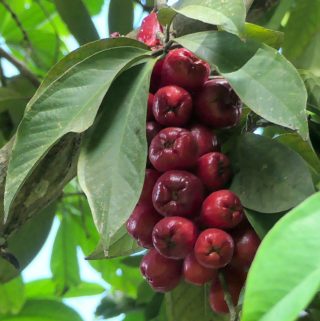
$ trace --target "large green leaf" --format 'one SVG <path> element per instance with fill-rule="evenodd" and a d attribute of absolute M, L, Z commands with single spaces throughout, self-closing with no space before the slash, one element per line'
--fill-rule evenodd
<path fill-rule="evenodd" d="M 300 135 L 306 140 L 308 136 L 308 130 L 306 112 L 307 93 L 304 84 L 297 71 L 286 59 L 275 50 L 270 48 L 265 45 L 260 48 L 258 44 L 252 41 L 242 42 L 234 36 L 226 33 L 216 32 L 203 32 L 189 35 L 176 39 L 176 41 L 185 47 L 194 52 L 217 68 L 220 73 L 228 80 L 243 102 L 256 113 L 266 119 L 274 123 L 299 131 Z"/>
<path fill-rule="evenodd" d="M 283 48 L 284 55 L 290 60 L 294 60 L 298 58 L 303 54 L 307 47 L 312 41 L 315 35 L 320 32 L 320 2 L 317 0 L 310 0 L 308 1 L 297 1 L 296 4 L 290 14 L 288 23 L 285 28 L 285 38 Z M 305 17 L 309 17 L 306 20 Z"/>
<path fill-rule="evenodd" d="M 73 222 L 69 213 L 64 213 L 58 232 L 56 236 L 51 257 L 51 269 L 56 288 L 56 292 L 59 296 L 65 293 L 70 289 L 79 285 L 81 281 L 80 280 L 79 268 L 78 264 L 77 253 L 77 245 L 73 226 Z"/>
<path fill-rule="evenodd" d="M 22 277 L 18 277 L 5 284 L 0 284 L 0 314 L 17 314 L 21 309 L 24 304 L 25 300 L 24 284 L 21 278 Z"/>
<path fill-rule="evenodd" d="M 175 11 L 190 18 L 196 19 L 210 24 L 221 26 L 225 30 L 232 33 L 239 34 L 243 32 L 246 14 L 246 10 L 245 5 L 243 0 L 224 1 L 218 0 L 200 0 L 196 1 L 192 0 L 181 0 L 174 8 Z"/>
<path fill-rule="evenodd" d="M 307 165 L 301 156 L 288 147 L 269 138 L 253 134 L 247 134 L 239 138 L 235 158 L 238 162 L 237 166 L 239 170 L 235 175 L 231 187 L 239 196 L 244 206 L 253 210 L 264 213 L 273 213 L 285 211 L 292 208 L 297 205 L 307 197 L 314 193 L 314 188 L 311 175 Z"/>
<path fill-rule="evenodd" d="M 14 108 L 18 108 L 21 106 L 26 106 L 27 103 L 30 98 L 31 97 L 25 96 L 23 96 L 23 94 L 10 89 L 4 87 L 0 87 L 0 112 Z"/>
<path fill-rule="evenodd" d="M 0 321 L 44 321 L 82 321 L 82 319 L 74 310 L 60 302 L 48 300 L 39 300 L 35 299 L 33 300 L 28 300 L 19 314 L 15 315 L 0 316 Z"/>
<path fill-rule="evenodd" d="M 45 81 L 28 105 L 25 115 L 18 129 L 9 165 L 6 183 L 5 200 L 5 210 L 7 219 L 12 201 L 33 169 L 44 156 L 55 142 L 68 132 L 82 132 L 92 125 L 99 107 L 105 94 L 116 76 L 131 63 L 148 54 L 145 50 L 135 47 L 127 46 L 125 40 L 117 47 L 109 47 L 120 43 L 111 41 L 101 41 L 102 49 L 92 52 L 92 48 L 98 48 L 96 43 L 86 46 L 77 52 L 80 57 L 73 64 L 71 59 L 67 58 L 49 73 L 50 83 Z"/>
<path fill-rule="evenodd" d="M 186 284 L 187 283 L 181 283 L 174 291 L 168 292 L 165 296 L 166 308 L 168 321 L 193 321 L 197 320 L 206 321 L 224 321 L 228 320 L 228 317 L 223 315 L 218 315 L 213 313 L 209 305 L 209 295 L 208 286 L 199 287 Z"/>
<path fill-rule="evenodd" d="M 133 4 L 133 0 L 111 0 L 110 2 L 108 16 L 108 22 L 109 32 L 118 32 L 123 35 L 129 33 L 133 28 L 134 11 Z"/>
<path fill-rule="evenodd" d="M 99 36 L 92 21 L 87 9 L 84 4 L 82 0 L 54 0 L 57 10 L 64 21 L 67 25 L 70 31 L 77 40 L 80 45 L 99 39 Z"/>
<path fill-rule="evenodd" d="M 294 321 L 302 310 L 306 307 L 320 287 L 320 256 L 317 255 L 320 247 L 320 235 L 319 231 L 320 227 L 320 193 L 317 193 L 305 201 L 282 218 L 268 234 L 264 239 L 258 251 L 252 266 L 249 272 L 245 294 L 243 308 L 242 321 L 273 321 L 277 320 L 286 321 Z"/>
<path fill-rule="evenodd" d="M 52 223 L 56 208 L 55 204 L 53 204 L 36 215 L 22 226 L 19 227 L 8 239 L 8 252 L 14 255 L 18 261 L 21 269 L 25 268 L 37 254 L 43 245 L 48 235 L 52 225 Z M 6 282 L 18 275 L 20 271 L 16 269 L 8 262 L 0 257 L 0 283 Z"/>
<path fill-rule="evenodd" d="M 82 188 L 87 195 L 97 228 L 100 234 L 105 256 L 109 256 L 110 245 L 114 244 L 120 237 L 116 234 L 123 226 L 135 206 L 142 188 L 147 154 L 147 148 L 145 131 L 146 105 L 149 87 L 150 76 L 155 60 L 153 60 L 145 64 L 134 67 L 122 74 L 113 85 L 103 105 L 102 115 L 94 128 L 86 138 L 79 160 L 78 170 L 79 180 Z"/>

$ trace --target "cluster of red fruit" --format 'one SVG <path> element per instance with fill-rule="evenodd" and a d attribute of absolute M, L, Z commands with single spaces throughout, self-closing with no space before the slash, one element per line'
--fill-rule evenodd
<path fill-rule="evenodd" d="M 142 193 L 134 211 L 127 222 L 127 230 L 138 242 L 142 247 L 150 249 L 141 262 L 141 272 L 155 291 L 165 292 L 174 289 L 179 283 L 183 275 L 185 281 L 199 286 L 212 281 L 210 300 L 211 308 L 217 313 L 228 313 L 228 308 L 224 299 L 224 292 L 217 276 L 219 268 L 224 270 L 228 288 L 235 305 L 245 281 L 246 275 L 260 242 L 256 234 L 244 218 L 243 209 L 239 199 L 232 191 L 225 189 L 231 178 L 230 162 L 227 156 L 221 153 L 217 138 L 212 130 L 232 127 L 239 121 L 241 106 L 239 99 L 226 81 L 221 76 L 209 80 L 210 68 L 208 64 L 183 47 L 170 51 L 163 60 L 157 62 L 152 75 L 147 114 L 147 137 L 149 149 L 148 166 Z"/>

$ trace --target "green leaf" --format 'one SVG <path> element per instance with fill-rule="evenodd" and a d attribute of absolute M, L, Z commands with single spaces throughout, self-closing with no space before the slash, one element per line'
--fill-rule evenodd
<path fill-rule="evenodd" d="M 86 8 L 82 0 L 54 0 L 57 10 L 59 14 L 62 18 L 68 27 L 73 36 L 74 36 L 80 45 L 99 39 L 99 36 L 96 29 Z"/>
<path fill-rule="evenodd" d="M 165 26 L 170 24 L 177 13 L 171 8 L 169 7 L 163 7 L 165 8 L 161 8 L 158 12 L 158 19 L 160 23 L 160 24 Z"/>
<path fill-rule="evenodd" d="M 50 206 L 43 210 L 17 229 L 17 230 L 8 237 L 8 252 L 14 255 L 18 261 L 21 269 L 24 269 L 38 253 L 45 241 L 48 235 L 52 225 L 52 223 L 56 208 L 56 204 L 51 204 Z M 6 282 L 17 276 L 20 271 L 16 270 L 12 265 L 0 257 L 0 283 Z"/>
<path fill-rule="evenodd" d="M 76 240 L 74 236 L 74 227 L 70 215 L 65 213 L 61 221 L 59 229 L 57 233 L 53 247 L 51 258 L 51 269 L 53 276 L 53 280 L 56 286 L 56 292 L 58 295 L 62 295 L 70 289 L 79 285 L 81 281 L 80 280 L 80 276 L 77 255 L 77 245 Z"/>
<path fill-rule="evenodd" d="M 127 33 L 133 29 L 133 21 L 134 17 L 133 2 L 132 0 L 111 0 L 109 6 L 108 21 L 109 33 L 118 32 L 123 35 L 127 34 Z"/>
<path fill-rule="evenodd" d="M 207 286 L 199 287 L 186 284 L 181 282 L 181 284 L 174 290 L 170 292 L 166 293 L 165 298 L 167 315 L 168 321 L 193 321 L 197 320 L 206 321 L 227 321 L 229 317 L 222 315 L 218 315 L 213 313 L 209 305 L 209 293 Z"/>
<path fill-rule="evenodd" d="M 109 256 L 110 246 L 120 239 L 117 233 L 121 228 L 124 233 L 123 226 L 134 208 L 141 192 L 144 176 L 147 153 L 147 148 L 145 131 L 146 105 L 148 95 L 150 76 L 155 60 L 153 60 L 145 64 L 133 67 L 121 75 L 113 85 L 104 102 L 102 114 L 96 125 L 85 138 L 85 142 L 79 158 L 78 169 L 79 180 L 82 188 L 86 194 L 93 213 L 95 223 L 100 235 L 105 256 Z M 120 252 L 112 255 L 120 255 Z"/>
<path fill-rule="evenodd" d="M 11 204 L 17 193 L 34 168 L 54 144 L 64 135 L 69 132 L 83 132 L 92 125 L 99 107 L 114 78 L 132 63 L 149 54 L 145 50 L 125 45 L 127 44 L 138 43 L 124 40 L 120 41 L 107 40 L 85 46 L 52 69 L 47 78 L 28 105 L 25 115 L 18 129 L 10 160 L 6 182 L 5 201 L 5 218 L 8 217 Z M 72 60 L 75 55 L 78 55 L 78 59 Z M 99 45 L 104 48 L 96 50 Z"/>
<path fill-rule="evenodd" d="M 275 213 L 285 211 L 292 208 L 297 205 L 307 197 L 314 193 L 314 189 L 311 174 L 305 161 L 296 153 L 291 149 L 269 138 L 253 134 L 247 134 L 239 138 L 235 159 L 238 161 L 239 172 L 235 174 L 231 187 L 232 190 L 238 194 L 244 206 L 253 210 L 264 213 Z"/>
<path fill-rule="evenodd" d="M 268 234 L 264 239 L 259 249 L 249 272 L 245 294 L 243 308 L 242 321 L 273 321 L 277 320 L 286 321 L 294 321 L 302 310 L 306 307 L 320 287 L 320 258 L 317 254 L 320 246 L 320 235 L 319 231 L 320 227 L 320 209 L 319 205 L 320 201 L 320 194 L 319 192 L 306 200 L 296 208 L 282 218 Z"/>
<path fill-rule="evenodd" d="M 27 102 L 31 98 L 29 97 L 24 96 L 18 92 L 14 91 L 14 90 L 3 87 L 0 87 L 0 112 L 1 112 L 12 109 L 13 108 L 19 108 L 19 106 L 26 106 Z"/>
<path fill-rule="evenodd" d="M 2 316 L 0 318 L 1 321 L 83 321 L 81 317 L 74 310 L 60 302 L 48 300 L 39 300 L 35 299 L 33 300 L 28 300 L 18 315 L 14 315 Z"/>
<path fill-rule="evenodd" d="M 24 304 L 25 300 L 24 285 L 21 277 L 18 277 L 5 284 L 0 284 L 0 314 L 17 314 L 21 309 Z"/>
<path fill-rule="evenodd" d="M 318 75 L 314 74 L 311 70 L 300 70 L 300 74 L 302 78 L 303 79 L 308 92 L 308 102 L 311 106 L 312 107 L 318 109 L 320 112 L 320 75 Z"/>
<path fill-rule="evenodd" d="M 293 61 L 301 56 L 307 48 L 310 43 L 312 42 L 315 35 L 320 32 L 320 22 L 319 18 L 320 14 L 320 2 L 317 0 L 311 0 L 307 1 L 298 1 L 294 7 L 290 14 L 289 20 L 284 30 L 286 36 L 284 41 L 283 48 L 283 52 L 285 56 L 289 59 Z M 305 19 L 306 16 L 309 19 Z"/>
<path fill-rule="evenodd" d="M 245 104 L 256 113 L 267 120 L 276 124 L 298 131 L 304 139 L 308 139 L 308 129 L 306 111 L 307 94 L 304 84 L 297 71 L 288 61 L 275 50 L 265 45 L 259 49 L 259 45 L 253 41 L 242 42 L 234 36 L 226 33 L 216 32 L 203 32 L 189 35 L 176 39 L 176 41 L 213 65 L 217 67 L 218 71 L 228 80 L 233 88 Z"/>
<path fill-rule="evenodd" d="M 254 229 L 261 239 L 263 239 L 271 229 L 278 221 L 281 218 L 286 214 L 284 213 L 275 213 L 271 215 L 265 213 L 261 213 L 254 211 L 246 209 L 245 208 L 245 213 L 247 218 Z"/>
<path fill-rule="evenodd" d="M 26 283 L 25 288 L 25 293 L 27 298 L 56 298 L 56 294 L 57 295 L 54 281 L 51 279 L 41 279 L 30 282 Z M 65 298 L 71 298 L 78 297 L 95 295 L 103 293 L 105 291 L 104 287 L 98 284 L 94 283 L 85 282 L 81 282 L 81 283 L 67 291 L 63 296 Z"/>
<path fill-rule="evenodd" d="M 104 0 L 94 0 L 96 1 L 88 0 L 83 0 L 84 3 L 88 9 L 91 15 L 96 15 L 100 13 L 102 9 L 104 4 Z"/>
<path fill-rule="evenodd" d="M 279 49 L 281 46 L 283 42 L 284 38 L 284 34 L 285 33 L 274 30 L 268 29 L 258 25 L 250 23 L 245 23 L 245 27 L 244 36 L 247 38 L 253 39 L 259 42 L 264 43 L 268 45 L 277 49 Z"/>
<path fill-rule="evenodd" d="M 225 30 L 232 33 L 237 34 L 242 34 L 244 26 L 246 14 L 246 10 L 245 5 L 243 0 L 224 1 L 218 0 L 199 0 L 195 2 L 194 0 L 181 0 L 174 8 L 175 11 L 185 16 L 207 23 L 220 26 Z"/>

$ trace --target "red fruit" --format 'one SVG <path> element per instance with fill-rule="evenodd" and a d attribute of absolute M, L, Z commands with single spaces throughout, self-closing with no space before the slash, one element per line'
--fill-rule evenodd
<path fill-rule="evenodd" d="M 199 91 L 195 100 L 195 113 L 200 121 L 209 126 L 216 128 L 227 128 L 235 126 L 239 121 L 241 113 L 241 105 L 239 99 L 229 86 L 220 77 L 206 82 L 201 90 Z"/>
<path fill-rule="evenodd" d="M 151 163 L 158 171 L 163 172 L 176 169 L 187 169 L 192 167 L 196 164 L 198 151 L 196 142 L 190 131 L 176 127 L 169 127 L 160 131 L 152 140 L 149 151 L 149 158 Z"/>
<path fill-rule="evenodd" d="M 152 13 L 145 17 L 142 22 L 140 29 L 138 33 L 137 38 L 139 41 L 143 42 L 150 47 L 152 47 L 160 45 L 160 41 L 158 37 L 158 33 L 162 33 L 163 29 L 158 20 L 157 14 L 156 13 Z"/>
<path fill-rule="evenodd" d="M 219 279 L 217 278 L 213 283 L 211 288 L 209 302 L 210 300 L 210 305 L 213 311 L 220 314 L 230 313 L 226 302 L 224 298 L 224 292 Z M 225 273 L 227 287 L 232 299 L 233 305 L 236 306 L 238 302 L 241 291 L 243 286 L 243 282 L 237 274 Z"/>
<path fill-rule="evenodd" d="M 171 217 L 167 217 L 158 222 L 155 226 L 152 234 L 153 244 L 156 250 L 162 255 L 169 258 L 176 259 L 180 259 L 184 258 L 192 251 L 198 235 L 198 230 L 195 224 L 191 221 L 182 217 L 175 216 Z"/>
<path fill-rule="evenodd" d="M 200 125 L 193 125 L 190 129 L 190 130 L 196 141 L 198 146 L 198 153 L 199 157 L 210 152 L 217 151 L 221 150 L 220 149 L 220 148 L 217 137 L 210 129 L 204 126 Z"/>
<path fill-rule="evenodd" d="M 167 55 L 164 60 L 161 77 L 161 81 L 162 85 L 176 85 L 184 88 L 190 91 L 194 91 L 202 87 L 204 83 L 208 80 L 210 73 L 210 67 L 208 63 L 202 60 L 197 57 L 190 51 L 184 48 L 178 48 L 170 51 Z"/>
<path fill-rule="evenodd" d="M 158 292 L 165 292 L 169 291 L 173 289 L 179 284 L 182 272 L 182 261 L 170 259 L 160 255 L 154 248 L 145 255 L 141 262 L 140 267 L 141 272 L 148 282 L 153 289 Z"/>
<path fill-rule="evenodd" d="M 154 186 L 156 182 L 161 175 L 160 173 L 153 169 L 146 169 L 145 176 L 144 184 L 143 187 L 138 203 L 142 203 L 149 204 L 151 207 L 152 205 L 152 194 Z"/>
<path fill-rule="evenodd" d="M 257 250 L 261 242 L 258 236 L 255 231 L 251 228 L 246 228 L 248 229 L 244 229 L 236 231 L 233 236 L 235 245 L 234 256 L 231 262 L 232 266 L 239 267 L 246 271 L 249 269 L 254 258 Z"/>
<path fill-rule="evenodd" d="M 214 191 L 223 188 L 229 181 L 231 177 L 231 171 L 230 162 L 227 156 L 221 153 L 217 152 L 213 152 L 204 155 L 199 158 L 197 162 L 197 175 L 208 189 Z"/>
<path fill-rule="evenodd" d="M 199 264 L 195 257 L 194 253 L 190 253 L 184 260 L 183 271 L 184 278 L 186 282 L 196 285 L 201 286 L 210 281 L 212 281 L 216 278 L 217 274 L 217 269 L 207 268 Z"/>
<path fill-rule="evenodd" d="M 204 196 L 204 189 L 200 180 L 194 175 L 186 171 L 168 171 L 159 178 L 154 187 L 152 197 L 154 206 L 157 211 L 164 216 L 171 216 L 194 217 L 197 215 L 202 203 Z"/>
<path fill-rule="evenodd" d="M 202 205 L 201 216 L 201 222 L 207 227 L 212 227 L 224 229 L 230 229 L 238 225 L 242 221 L 243 217 L 243 208 L 239 199 L 236 194 L 229 190 L 219 190 L 209 195 L 204 201 Z"/>
<path fill-rule="evenodd" d="M 154 121 L 148 121 L 146 125 L 146 133 L 148 146 L 150 146 L 152 139 L 164 128 L 161 125 Z"/>
<path fill-rule="evenodd" d="M 155 120 L 154 119 L 153 113 L 152 109 L 154 100 L 154 95 L 151 93 L 150 92 L 148 96 L 147 109 L 147 121 Z"/>
<path fill-rule="evenodd" d="M 155 210 L 151 205 L 141 203 L 136 206 L 133 212 L 129 218 L 126 225 L 128 233 L 136 240 L 139 245 L 145 248 L 153 248 L 152 237 L 152 233 L 153 229 L 157 222 L 159 222 L 162 218 Z"/>
<path fill-rule="evenodd" d="M 212 228 L 204 231 L 200 234 L 196 242 L 194 250 L 195 256 L 198 262 L 205 267 L 217 269 L 226 266 L 231 260 L 233 255 L 234 247 L 234 243 L 232 237 L 227 233 L 219 229 Z"/>
<path fill-rule="evenodd" d="M 161 82 L 161 76 L 164 59 L 160 59 L 162 60 L 158 60 L 154 66 L 151 76 L 150 89 L 151 92 L 154 93 L 160 88 Z"/>
<path fill-rule="evenodd" d="M 176 86 L 167 86 L 159 89 L 156 93 L 154 97 L 153 108 L 153 114 L 157 122 L 165 126 L 182 126 L 186 124 L 189 120 L 191 115 L 192 109 L 192 99 L 190 95 L 187 91 L 180 87 Z"/>

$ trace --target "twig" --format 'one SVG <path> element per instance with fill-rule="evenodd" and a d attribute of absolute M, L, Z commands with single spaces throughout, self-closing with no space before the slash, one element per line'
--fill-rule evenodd
<path fill-rule="evenodd" d="M 227 304 L 229 310 L 230 316 L 230 321 L 236 321 L 237 319 L 237 313 L 230 293 L 228 287 L 225 277 L 223 272 L 219 272 L 219 280 L 224 293 L 224 298 Z"/>
<path fill-rule="evenodd" d="M 40 85 L 40 81 L 38 80 L 37 76 L 32 73 L 22 62 L 17 59 L 1 48 L 0 49 L 0 57 L 2 57 L 4 58 L 14 65 L 20 72 L 23 75 L 36 87 L 37 87 Z"/>
<path fill-rule="evenodd" d="M 133 0 L 133 1 L 142 7 L 144 11 L 149 11 L 149 12 L 153 10 L 154 8 L 151 6 L 150 6 L 143 4 L 141 0 Z"/>
<path fill-rule="evenodd" d="M 18 27 L 22 33 L 24 41 L 28 44 L 30 48 L 32 47 L 30 39 L 28 35 L 21 22 L 16 14 L 12 9 L 8 3 L 4 0 L 0 0 L 0 2 L 11 15 L 12 18 L 15 22 Z"/>

